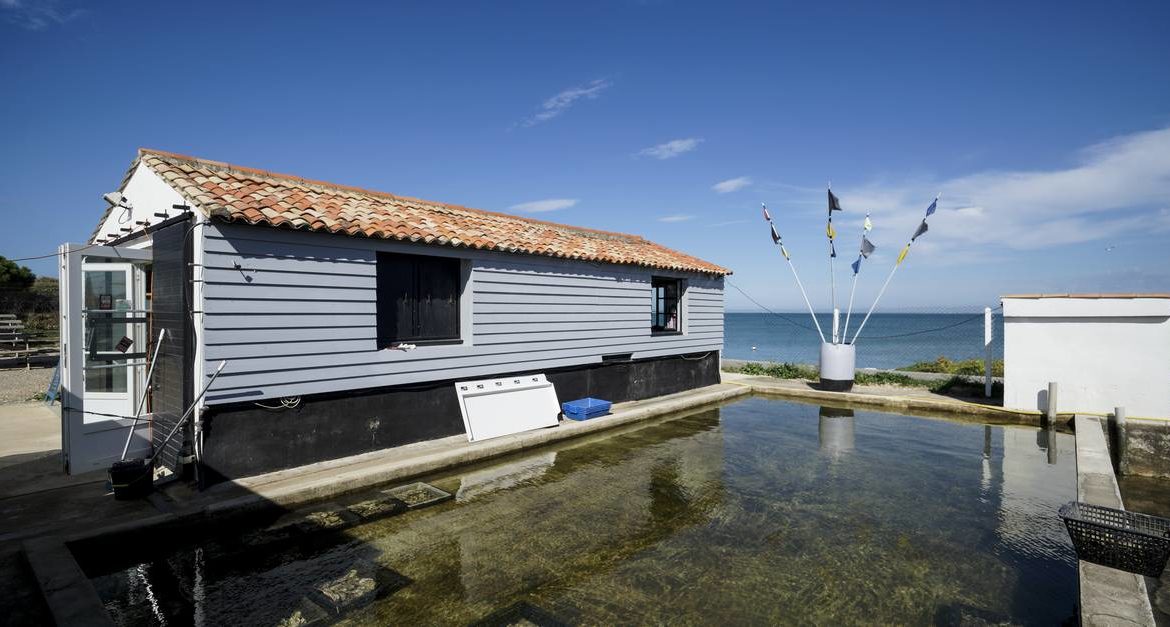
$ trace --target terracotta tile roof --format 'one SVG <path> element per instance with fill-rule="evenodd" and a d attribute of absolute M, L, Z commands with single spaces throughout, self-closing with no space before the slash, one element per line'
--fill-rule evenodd
<path fill-rule="evenodd" d="M 493 212 L 393 195 L 147 149 L 139 151 L 139 159 L 188 200 L 212 216 L 226 220 L 272 226 L 488 250 L 723 275 L 732 273 L 728 269 L 659 245 L 638 236 L 570 226 Z"/>

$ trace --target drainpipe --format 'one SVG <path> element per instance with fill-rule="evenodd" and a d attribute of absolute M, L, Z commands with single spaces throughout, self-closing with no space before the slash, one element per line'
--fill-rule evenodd
<path fill-rule="evenodd" d="M 202 211 L 194 210 L 193 214 L 195 219 L 192 236 L 192 317 L 194 360 L 192 390 L 201 390 L 205 382 L 204 362 L 204 275 L 205 253 L 205 232 L 209 219 Z M 197 482 L 200 480 L 198 463 L 202 458 L 202 424 L 203 404 L 201 399 L 197 403 L 192 416 L 193 432 L 193 450 L 196 463 L 195 469 Z"/>

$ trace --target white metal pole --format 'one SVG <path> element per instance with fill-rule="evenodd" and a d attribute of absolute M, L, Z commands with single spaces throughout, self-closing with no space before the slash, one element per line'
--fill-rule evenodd
<path fill-rule="evenodd" d="M 985 397 L 989 398 L 992 396 L 993 376 L 992 344 L 993 336 L 992 311 L 990 307 L 985 307 L 984 312 L 984 321 L 985 331 L 984 335 L 985 353 Z"/>
<path fill-rule="evenodd" d="M 201 401 L 211 386 L 227 364 L 227 360 L 222 360 L 198 395 L 160 445 L 158 450 L 154 452 L 149 461 L 153 462 L 153 460 L 161 451 L 184 423 Z"/>
<path fill-rule="evenodd" d="M 834 261 L 834 257 L 832 256 L 833 244 L 832 240 L 830 240 L 830 254 L 829 261 L 831 284 L 831 305 L 832 309 L 837 309 L 836 300 Z"/>
<path fill-rule="evenodd" d="M 157 362 L 159 351 L 165 338 L 166 329 L 162 328 L 155 347 L 144 383 L 143 387 L 143 391 L 136 405 L 133 422 L 128 433 L 120 459 L 124 461 L 135 430 L 138 423 L 145 400 L 150 390 L 153 372 Z"/>
<path fill-rule="evenodd" d="M 900 264 L 895 264 L 895 265 L 866 314 L 854 335 L 853 340 L 849 343 L 855 344 L 858 337 L 884 292 L 888 286 Z"/>
<path fill-rule="evenodd" d="M 839 320 L 840 322 L 839 314 L 839 310 L 834 306 L 833 313 L 832 322 L 833 326 L 832 333 L 832 339 L 834 344 L 839 344 Z"/>
<path fill-rule="evenodd" d="M 844 341 L 847 336 L 850 322 L 851 312 L 854 299 L 854 295 L 857 281 L 857 273 L 853 274 L 852 283 L 845 322 L 841 335 L 842 341 Z"/>
<path fill-rule="evenodd" d="M 825 342 L 825 337 L 809 300 L 806 292 L 794 266 L 788 256 L 784 255 L 797 283 L 803 298 L 810 313 L 822 342 Z M 780 252 L 783 256 L 783 251 Z"/>

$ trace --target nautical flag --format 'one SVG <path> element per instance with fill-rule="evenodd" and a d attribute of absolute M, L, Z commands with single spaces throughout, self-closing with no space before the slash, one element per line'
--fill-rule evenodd
<path fill-rule="evenodd" d="M 829 239 L 831 241 L 834 239 L 836 234 L 831 221 L 827 225 L 826 232 Z"/>
<path fill-rule="evenodd" d="M 768 221 L 771 221 L 772 219 L 767 209 L 766 204 L 762 203 L 761 204 L 762 206 L 764 219 Z"/>
<path fill-rule="evenodd" d="M 896 266 L 901 264 L 907 255 L 910 248 L 910 244 L 907 244 L 902 250 L 897 257 Z"/>
<path fill-rule="evenodd" d="M 775 244 L 781 244 L 781 237 L 773 224 L 770 225 L 771 232 L 771 236 Z"/>
<path fill-rule="evenodd" d="M 868 212 L 864 221 L 863 228 L 865 232 L 871 231 L 873 227 Z"/>
<path fill-rule="evenodd" d="M 839 203 L 839 199 L 832 193 L 830 188 L 828 191 L 828 208 L 830 217 L 832 211 L 841 211 L 842 209 Z"/>
<path fill-rule="evenodd" d="M 790 256 L 783 244 L 780 244 L 780 249 L 782 253 L 786 259 L 790 259 Z"/>
<path fill-rule="evenodd" d="M 830 257 L 832 258 L 836 258 L 837 254 L 836 255 L 835 247 L 831 239 L 830 242 Z"/>
<path fill-rule="evenodd" d="M 928 231 L 928 226 L 925 220 L 923 220 L 915 232 L 911 239 L 911 242 L 915 241 L 918 237 L 924 234 Z"/>
<path fill-rule="evenodd" d="M 937 196 L 926 210 L 926 218 L 936 212 L 937 206 Z"/>
<path fill-rule="evenodd" d="M 867 238 L 863 236 L 860 251 L 860 255 L 865 258 L 868 258 L 876 248 Z"/>
<path fill-rule="evenodd" d="M 855 275 L 859 273 L 861 259 L 860 255 L 857 260 L 851 264 L 851 266 Z"/>

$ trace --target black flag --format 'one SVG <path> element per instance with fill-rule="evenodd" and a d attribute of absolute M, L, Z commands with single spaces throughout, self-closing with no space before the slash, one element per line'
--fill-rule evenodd
<path fill-rule="evenodd" d="M 772 238 L 775 244 L 781 244 L 781 238 L 774 225 L 770 225 Z"/>
<path fill-rule="evenodd" d="M 916 240 L 920 236 L 924 234 L 928 231 L 928 226 L 925 220 L 923 220 L 915 232 L 911 239 L 912 242 Z"/>
<path fill-rule="evenodd" d="M 830 217 L 832 211 L 841 211 L 842 209 L 839 203 L 839 199 L 828 189 L 828 209 L 830 213 Z"/>

